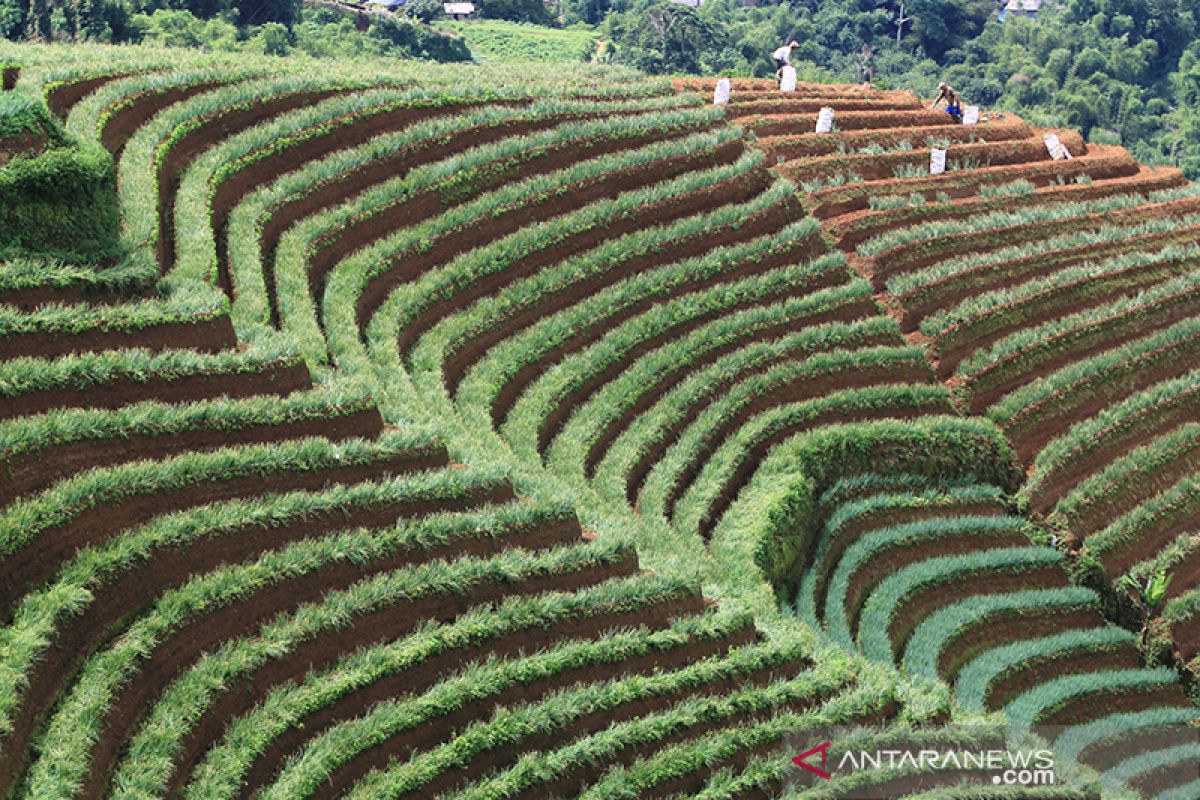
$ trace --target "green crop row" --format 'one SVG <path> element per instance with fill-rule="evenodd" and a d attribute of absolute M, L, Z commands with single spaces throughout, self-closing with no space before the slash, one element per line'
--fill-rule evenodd
<path fill-rule="evenodd" d="M 1092 247 L 1103 250 L 1106 246 L 1121 245 L 1131 251 L 1139 246 L 1140 239 L 1177 231 L 1182 235 L 1200 223 L 1200 214 L 1139 219 L 1127 224 L 1102 225 L 1096 228 L 1049 236 L 1016 245 L 970 253 L 941 261 L 929 267 L 893 276 L 887 280 L 888 291 L 904 298 L 907 304 L 928 304 L 935 301 L 946 285 L 965 289 L 977 286 L 991 286 L 1004 278 L 1006 265 L 1011 261 L 1023 262 L 1032 256 L 1042 255 L 1046 258 L 1033 263 L 1037 266 L 1052 265 L 1060 250 L 1064 258 L 1084 254 Z"/>
<path fill-rule="evenodd" d="M 491 388 L 498 389 L 528 360 L 546 356 L 555 346 L 586 329 L 586 325 L 631 306 L 636 308 L 660 294 L 664 298 L 639 315 L 603 335 L 602 340 L 579 359 L 565 359 L 538 378 L 512 409 L 507 437 L 515 447 L 538 445 L 541 450 L 550 441 L 540 419 L 563 403 L 589 378 L 647 340 L 683 325 L 694 324 L 752 303 L 766 305 L 792 287 L 815 281 L 825 270 L 836 269 L 840 279 L 849 279 L 840 263 L 810 263 L 775 269 L 763 274 L 724 283 L 679 296 L 694 280 L 713 280 L 768 253 L 771 245 L 781 246 L 775 236 L 716 250 L 699 258 L 631 277 L 495 347 L 476 369 L 487 376 Z M 459 404 L 467 402 L 471 396 L 460 391 Z"/>
<path fill-rule="evenodd" d="M 241 475 L 256 475 L 287 469 L 308 471 L 337 466 L 371 463 L 391 454 L 397 454 L 417 445 L 409 432 L 388 433 L 377 441 L 350 440 L 335 444 L 319 437 L 201 453 L 185 453 L 169 460 L 124 464 L 108 469 L 78 474 L 35 497 L 24 499 L 0 512 L 0 549 L 8 556 L 28 545 L 46 531 L 125 498 L 181 488 L 206 480 L 231 478 Z"/>
<path fill-rule="evenodd" d="M 1013 424 L 1022 425 L 1027 410 L 1051 403 L 1079 403 L 1101 391 L 1109 396 L 1120 396 L 1116 392 L 1127 392 L 1138 384 L 1141 369 L 1158 361 L 1155 355 L 1162 351 L 1172 353 L 1200 335 L 1200 319 L 1190 318 L 1163 329 L 1158 330 L 1087 359 L 1073 362 L 1006 395 L 988 409 L 988 416 L 1007 428 Z"/>
<path fill-rule="evenodd" d="M 1139 430 L 1148 429 L 1152 434 L 1159 425 L 1158 419 L 1161 415 L 1181 406 L 1186 410 L 1196 402 L 1196 382 L 1200 377 L 1200 371 L 1194 371 L 1182 377 L 1162 382 L 1102 411 L 1092 418 L 1079 422 L 1062 435 L 1051 442 L 1038 454 L 1022 492 L 1025 497 L 1035 497 L 1045 494 L 1044 485 L 1065 469 L 1085 462 L 1089 453 L 1128 439 Z"/>
<path fill-rule="evenodd" d="M 966 234 L 984 232 L 996 228 L 1004 228 L 1065 219 L 1100 213 L 1110 213 L 1144 204 L 1147 200 L 1139 194 L 1124 194 L 1093 200 L 1029 206 L 1016 209 L 987 212 L 962 220 L 935 220 L 886 232 L 865 241 L 855 249 L 859 256 L 875 257 L 904 246 L 910 247 L 915 243 L 944 240 Z"/>
<path fill-rule="evenodd" d="M 1019 728 L 1028 728 L 1052 717 L 1056 711 L 1090 693 L 1134 694 L 1145 690 L 1171 686 L 1178 683 L 1178 675 L 1174 670 L 1166 668 L 1116 670 L 1065 676 L 1037 685 L 1015 698 L 1006 708 L 1007 717 L 1012 725 Z"/>
<path fill-rule="evenodd" d="M 136 264 L 122 264 L 111 267 L 93 267 L 37 257 L 28 256 L 5 262 L 0 266 L 0 294 L 42 287 L 57 289 L 79 288 L 85 293 L 116 295 L 133 294 L 151 285 L 158 277 L 157 272 Z"/>
<path fill-rule="evenodd" d="M 1018 670 L 1027 669 L 1030 664 L 1044 662 L 1085 652 L 1102 653 L 1129 647 L 1137 642 L 1132 633 L 1114 625 L 1074 630 L 1033 639 L 1023 639 L 1013 643 L 988 650 L 973 659 L 962 668 L 955 682 L 955 693 L 965 711 L 982 713 L 991 706 L 989 694 L 993 684 Z M 1073 606 L 1091 606 L 1096 601 L 1093 594 L 1076 588 L 1047 590 L 1033 590 L 1023 606 L 1036 608 L 1050 604 Z"/>
<path fill-rule="evenodd" d="M 925 618 L 917 625 L 904 649 L 903 662 L 908 674 L 950 679 L 971 654 L 958 652 L 955 642 L 956 637 L 975 627 L 986 626 L 992 616 L 1001 616 L 1019 621 L 1021 614 L 1056 609 L 1064 615 L 1074 612 L 1097 609 L 1096 595 L 1089 590 L 1077 587 L 1064 588 L 1028 589 L 1004 593 L 975 595 L 939 609 Z M 958 693 L 959 704 L 985 714 L 984 697 L 988 684 L 1009 667 L 1026 668 L 1030 660 L 1055 650 L 1042 641 L 1024 639 L 1013 645 L 985 650 L 988 664 L 994 665 L 989 673 L 972 678 L 978 683 L 971 700 Z M 1129 643 L 1134 641 L 1133 636 L 1122 628 L 1112 626 L 1098 629 L 1109 637 L 1099 639 L 1103 643 L 1114 641 Z M 956 662 L 950 665 L 950 675 L 942 672 L 940 662 L 947 653 L 954 653 Z M 956 693 L 960 690 L 956 681 Z"/>
<path fill-rule="evenodd" d="M 1049 303 L 1069 291 L 1072 302 L 1080 305 L 1109 297 L 1115 292 L 1128 292 L 1192 269 L 1200 259 L 1200 245 L 1172 245 L 1158 251 L 1125 253 L 1099 261 L 1086 262 L 1020 284 L 975 295 L 952 307 L 942 309 L 926 317 L 920 325 L 921 333 L 931 337 L 940 337 L 941 341 L 954 342 L 958 338 L 957 329 L 964 329 L 962 336 L 978 336 L 992 332 L 989 327 L 980 328 L 984 320 L 1001 317 L 991 323 L 994 328 L 999 323 L 1010 325 L 1031 316 L 1045 314 Z M 946 337 L 952 328 L 956 331 L 956 338 Z"/>
<path fill-rule="evenodd" d="M 1111 563 L 1120 559 L 1123 550 L 1143 539 L 1152 541 L 1163 537 L 1163 533 L 1188 524 L 1200 506 L 1200 476 L 1191 475 L 1182 479 L 1169 488 L 1118 518 L 1101 531 L 1087 538 L 1084 544 L 1085 551 L 1080 560 L 1079 568 L 1083 570 L 1094 564 L 1109 562 L 1110 566 L 1103 571 L 1113 578 L 1116 565 Z M 1167 546 L 1169 542 L 1162 541 L 1160 545 Z"/>
<path fill-rule="evenodd" d="M 1060 564 L 1063 558 L 1057 551 L 1044 547 L 1022 547 L 1018 546 L 978 552 L 967 555 L 950 555 L 931 558 L 903 568 L 880 583 L 870 595 L 861 611 L 857 633 L 859 647 L 868 657 L 883 661 L 896 659 L 902 651 L 903 642 L 893 641 L 890 636 L 892 624 L 902 602 L 910 593 L 936 586 L 958 586 L 968 594 L 971 576 L 1020 575 L 1035 567 L 1047 567 Z M 833 634 L 848 638 L 852 634 L 844 622 L 840 625 L 835 624 Z M 835 599 L 838 595 L 831 591 L 830 597 Z"/>
<path fill-rule="evenodd" d="M 396 502 L 471 497 L 473 492 L 502 485 L 497 475 L 483 471 L 448 470 L 395 478 L 381 482 L 332 487 L 316 492 L 294 492 L 219 503 L 162 516 L 73 555 L 49 582 L 24 596 L 15 610 L 11 623 L 0 631 L 4 657 L 0 662 L 0 685 L 5 689 L 0 707 L 0 730 L 10 731 L 14 712 L 22 697 L 32 665 L 52 645 L 58 627 L 68 625 L 85 612 L 93 601 L 93 589 L 113 582 L 153 558 L 155 553 L 177 547 L 197 547 L 255 526 L 281 527 L 335 511 Z M 346 530 L 303 546 L 277 564 L 280 568 L 274 580 L 285 580 L 317 568 L 330 559 L 352 559 L 364 563 L 404 548 L 429 549 L 467 535 L 501 537 L 518 528 L 570 518 L 566 509 L 520 504 L 485 507 L 470 513 L 445 513 L 424 517 L 415 522 L 400 519 L 391 530 L 369 529 Z"/>
<path fill-rule="evenodd" d="M 1200 283 L 1200 272 L 1179 276 L 1131 296 L 1027 328 L 1002 338 L 986 349 L 980 349 L 958 365 L 958 375 L 973 376 L 969 384 L 973 390 L 1011 375 L 1032 372 L 1040 362 L 1049 361 L 1082 346 L 1102 341 L 1130 330 L 1135 326 L 1142 331 L 1155 322 L 1155 317 L 1178 312 L 1180 306 L 1187 308 L 1194 299 L 1196 288 Z"/>
<path fill-rule="evenodd" d="M 285 656 L 303 642 L 329 629 L 342 627 L 355 616 L 399 602 L 469 592 L 472 586 L 495 581 L 519 582 L 536 576 L 557 574 L 589 562 L 601 563 L 625 557 L 625 550 L 607 545 L 588 543 L 533 554 L 516 548 L 486 559 L 466 557 L 449 562 L 437 560 L 370 577 L 267 622 L 261 629 L 228 641 L 187 668 L 158 699 L 141 722 L 111 783 L 123 797 L 157 793 L 170 772 L 173 757 L 193 722 L 231 684 L 265 664 Z M 140 660 L 167 634 L 199 610 L 275 578 L 286 555 L 296 558 L 299 550 L 311 550 L 311 543 L 301 543 L 278 553 L 269 553 L 255 563 L 224 568 L 192 579 L 189 583 L 165 593 L 108 648 L 91 657 L 46 727 L 40 754 L 29 775 L 30 792 L 59 797 L 73 797 L 88 766 L 89 752 L 101 730 L 96 727 L 122 685 L 137 673 Z"/>
<path fill-rule="evenodd" d="M 1078 759 L 1088 748 L 1107 741 L 1135 735 L 1140 731 L 1152 731 L 1158 728 L 1182 727 L 1200 718 L 1200 709 L 1158 707 L 1139 711 L 1109 714 L 1087 724 L 1070 727 L 1059 735 L 1054 742 L 1054 748 L 1062 759 Z"/>
<path fill-rule="evenodd" d="M 882 503 L 888 504 L 890 495 L 911 495 L 908 499 L 919 504 L 930 498 L 935 499 L 941 495 L 965 492 L 965 497 L 976 497 L 987 500 L 994 491 L 997 498 L 1003 497 L 1003 493 L 994 487 L 977 484 L 969 478 L 932 478 L 920 475 L 867 473 L 842 478 L 824 491 L 818 499 L 820 509 L 826 518 L 834 516 L 841 506 L 870 500 L 878 494 Z M 900 500 L 903 505 L 908 500 Z"/>
<path fill-rule="evenodd" d="M 51 116 L 44 103 L 23 94 L 12 92 L 0 93 L 0 147 L 4 146 L 5 140 L 14 139 L 24 136 L 46 137 L 49 147 L 62 146 L 67 143 L 61 130 Z"/>
<path fill-rule="evenodd" d="M 265 749 L 275 737 L 337 699 L 392 674 L 398 674 L 439 653 L 471 647 L 477 643 L 537 626 L 548 627 L 558 620 L 615 610 L 621 606 L 599 601 L 611 593 L 606 585 L 574 592 L 508 598 L 497 610 L 472 609 L 450 623 L 347 655 L 332 668 L 308 675 L 302 683 L 284 686 L 272 692 L 258 707 L 231 722 L 220 744 L 213 748 L 195 771 L 185 797 L 212 799 L 233 797 L 254 757 Z M 586 667 L 607 664 L 618 666 L 627 659 L 678 650 L 699 639 L 720 639 L 743 624 L 744 617 L 711 614 L 675 619 L 669 627 L 655 631 L 644 627 L 609 631 L 601 638 L 567 638 L 540 652 L 470 663 L 416 701 L 394 701 L 435 717 L 453 713 L 467 703 L 477 703 L 517 683 L 529 684 Z M 646 575 L 627 579 L 661 591 L 662 581 Z M 323 750 L 329 759 L 343 758 L 348 751 L 341 747 Z M 382 739 L 390 732 L 366 729 L 360 733 Z M 345 726 L 337 737 L 345 744 L 353 727 Z M 416 714 L 406 722 L 410 725 L 425 721 Z M 639 595 L 631 592 L 623 605 L 636 607 L 630 600 Z M 659 595 L 642 591 L 647 599 L 657 599 Z"/>

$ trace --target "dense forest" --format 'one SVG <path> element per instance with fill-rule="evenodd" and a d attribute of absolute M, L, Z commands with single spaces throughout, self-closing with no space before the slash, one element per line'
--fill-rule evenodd
<path fill-rule="evenodd" d="M 652 74 L 769 75 L 775 70 L 769 54 L 779 44 L 793 39 L 801 43 L 795 59 L 802 80 L 859 81 L 868 70 L 877 85 L 930 93 L 939 80 L 949 81 L 972 104 L 1015 111 L 1034 123 L 1071 125 L 1094 141 L 1125 144 L 1143 161 L 1177 164 L 1193 177 L 1200 176 L 1200 22 L 1195 0 L 1045 0 L 1035 19 L 1016 12 L 1001 21 L 999 0 L 795 0 L 744 7 L 741 0 L 707 0 L 699 9 L 665 0 L 561 0 L 553 12 L 540 0 L 477 0 L 478 16 L 544 25 L 586 26 L 609 45 L 598 50 L 605 58 L 630 64 Z M 450 61 L 468 61 L 472 56 L 462 37 L 440 26 L 441 0 L 410 0 L 402 13 L 369 13 L 369 27 L 339 11 L 337 5 L 283 0 L 0 0 L 0 33 L 11 39 L 137 41 L 220 50 L 246 50 L 281 55 L 300 53 L 316 56 L 392 55 Z M 587 48 L 578 57 L 595 57 Z"/>

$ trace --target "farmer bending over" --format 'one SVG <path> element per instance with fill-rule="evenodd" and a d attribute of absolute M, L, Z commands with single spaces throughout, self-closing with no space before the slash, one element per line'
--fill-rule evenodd
<path fill-rule="evenodd" d="M 782 46 L 776 49 L 773 54 L 777 69 L 777 74 L 785 65 L 791 65 L 793 51 L 800 46 L 797 41 L 793 41 L 788 44 Z"/>
<path fill-rule="evenodd" d="M 957 122 L 962 123 L 962 112 L 959 95 L 954 89 L 942 81 L 938 86 L 939 92 L 938 96 L 931 105 L 931 109 L 937 108 L 938 104 L 944 100 L 946 104 L 946 112 Z"/>

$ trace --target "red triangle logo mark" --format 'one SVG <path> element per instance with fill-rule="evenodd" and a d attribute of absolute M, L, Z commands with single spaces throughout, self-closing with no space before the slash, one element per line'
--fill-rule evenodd
<path fill-rule="evenodd" d="M 831 779 L 831 774 L 824 769 L 827 762 L 828 751 L 831 746 L 831 742 L 827 741 L 822 744 L 808 750 L 792 758 L 792 762 L 797 766 L 810 772 L 826 780 Z M 807 759 L 819 752 L 821 756 L 820 767 L 808 763 Z"/>

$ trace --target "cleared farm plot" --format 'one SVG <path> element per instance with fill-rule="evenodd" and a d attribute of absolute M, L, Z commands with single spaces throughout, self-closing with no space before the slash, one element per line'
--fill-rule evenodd
<path fill-rule="evenodd" d="M 1069 564 L 1011 506 L 1038 486 L 1017 476 L 1003 424 L 961 418 L 943 366 L 877 296 L 889 281 L 941 267 L 944 215 L 978 235 L 979 247 L 1027 241 L 1009 228 L 1066 225 L 1079 247 L 1121 225 L 1162 239 L 1154 258 L 1120 250 L 1107 273 L 1075 262 L 1050 290 L 1096 275 L 1094 320 L 1131 285 L 1152 293 L 1179 325 L 1188 303 L 1186 222 L 1196 201 L 1175 172 L 1142 169 L 1119 153 L 1088 155 L 1075 137 L 1070 181 L 1051 174 L 1039 132 L 1012 117 L 959 131 L 906 94 L 807 85 L 793 98 L 738 81 L 728 110 L 707 104 L 708 86 L 601 69 L 489 71 L 486 90 L 450 70 L 405 64 L 382 79 L 353 64 L 302 70 L 276 59 L 221 59 L 134 50 L 103 61 L 76 49 L 22 48 L 19 90 L 42 96 L 69 132 L 115 155 L 126 253 L 116 265 L 17 264 L 0 284 L 0 462 L 0 552 L 6 579 L 0 597 L 0 766 L 4 792 L 29 797 L 734 797 L 770 795 L 796 777 L 783 743 L 799 732 L 870 724 L 881 742 L 913 725 L 1003 711 L 1022 726 L 1061 722 L 1080 761 L 1135 789 L 1184 786 L 1184 744 L 1128 752 L 1114 768 L 1106 740 L 1196 718 L 1174 670 L 1145 666 L 1137 637 L 1105 620 L 1100 594 L 1071 584 Z M 950 792 L 966 776 L 869 769 L 814 791 Z M 1000 619 L 1042 614 L 1045 633 L 981 639 L 971 614 L 986 607 Z M 901 174 L 944 145 L 963 152 L 943 184 Z M 828 137 L 801 130 L 827 104 L 849 121 Z M 1097 775 L 1080 769 L 1052 797 L 1088 796 Z M 965 195 L 965 174 L 990 164 L 992 189 Z M 831 524 L 883 497 L 881 509 L 842 529 Z M 919 325 L 950 320 L 929 298 Z M 964 333 L 957 369 L 976 358 Z M 915 497 L 920 519 L 895 519 Z M 754 142 L 726 120 L 761 129 Z M 823 224 L 805 210 L 824 196 Z M 826 180 L 810 194 L 793 180 Z M 854 191 L 886 179 L 888 192 Z"/>

